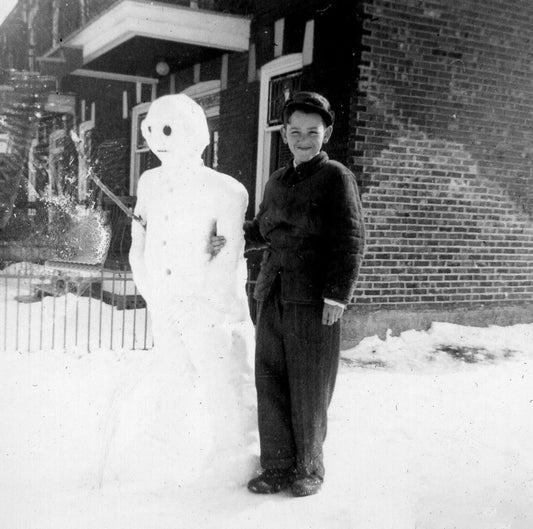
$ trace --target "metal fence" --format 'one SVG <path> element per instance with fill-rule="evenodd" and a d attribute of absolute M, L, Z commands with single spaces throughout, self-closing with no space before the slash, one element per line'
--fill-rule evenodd
<path fill-rule="evenodd" d="M 15 270 L 0 271 L 0 349 L 33 352 L 43 350 L 62 350 L 79 348 L 88 351 L 99 349 L 150 349 L 153 344 L 150 321 L 145 302 L 136 289 L 129 272 L 101 270 L 96 273 L 65 273 L 54 271 L 29 269 Z"/>
<path fill-rule="evenodd" d="M 71 271 L 67 273 L 44 267 L 21 265 L 0 272 L 0 350 L 10 350 L 28 352 L 75 349 L 94 351 L 99 349 L 114 350 L 150 349 L 153 345 L 150 319 L 144 300 L 137 290 L 129 271 L 98 270 L 92 273 Z M 251 294 L 255 282 L 249 279 L 246 287 L 250 302 L 250 311 L 254 322 L 256 309 Z"/>

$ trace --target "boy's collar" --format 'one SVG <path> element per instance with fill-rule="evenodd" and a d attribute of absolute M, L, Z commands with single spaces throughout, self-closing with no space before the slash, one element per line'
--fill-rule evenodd
<path fill-rule="evenodd" d="M 309 163 L 315 159 L 316 157 L 321 155 L 322 153 L 325 154 L 327 154 L 322 151 L 319 151 L 318 153 L 314 155 L 311 159 L 306 162 L 303 162 L 299 164 L 296 164 L 296 162 L 294 158 L 292 160 L 292 165 L 295 169 L 303 164 L 305 164 Z"/>
<path fill-rule="evenodd" d="M 326 152 L 321 151 L 311 159 L 309 161 L 303 162 L 295 166 L 293 159 L 288 163 L 284 172 L 281 177 L 283 179 L 289 179 L 293 183 L 302 180 L 316 172 L 318 168 L 328 162 L 329 158 Z"/>
<path fill-rule="evenodd" d="M 321 165 L 329 160 L 327 153 L 323 151 L 321 151 L 308 161 L 301 163 L 297 165 L 294 164 L 294 158 L 292 161 L 292 166 L 297 173 L 302 174 L 307 174 L 308 172 L 312 172 Z"/>

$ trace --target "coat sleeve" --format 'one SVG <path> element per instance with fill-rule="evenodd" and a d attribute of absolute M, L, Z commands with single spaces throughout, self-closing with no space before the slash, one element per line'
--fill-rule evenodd
<path fill-rule="evenodd" d="M 265 249 L 267 245 L 266 241 L 261 233 L 259 224 L 259 220 L 264 211 L 264 203 L 260 203 L 259 210 L 253 220 L 245 221 L 244 224 L 244 230 L 246 246 L 246 250 L 254 250 Z"/>
<path fill-rule="evenodd" d="M 266 246 L 266 241 L 262 236 L 259 229 L 259 225 L 257 217 L 252 220 L 244 222 L 244 229 L 246 245 L 246 250 L 259 249 L 264 249 Z"/>
<path fill-rule="evenodd" d="M 352 297 L 360 267 L 363 259 L 365 243 L 365 232 L 362 208 L 355 177 L 347 168 L 338 168 L 328 180 L 325 227 L 326 231 L 326 279 L 322 297 L 346 303 L 350 303 Z"/>

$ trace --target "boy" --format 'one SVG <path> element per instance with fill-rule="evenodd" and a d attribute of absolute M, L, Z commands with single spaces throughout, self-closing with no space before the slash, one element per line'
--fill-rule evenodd
<path fill-rule="evenodd" d="M 283 107 L 282 139 L 288 146 L 294 158 L 288 166 L 273 172 L 267 184 L 256 219 L 245 224 L 245 235 L 248 242 L 266 245 L 254 293 L 258 306 L 256 334 L 256 363 L 255 367 L 262 473 L 248 482 L 248 490 L 262 494 L 274 493 L 290 487 L 293 496 L 305 496 L 317 493 L 321 487 L 324 475 L 322 446 L 326 435 L 327 411 L 332 395 L 338 368 L 340 340 L 340 319 L 347 304 L 351 300 L 364 249 L 364 232 L 362 210 L 354 175 L 343 165 L 328 158 L 322 147 L 331 138 L 334 115 L 326 98 L 314 92 L 298 92 Z"/>

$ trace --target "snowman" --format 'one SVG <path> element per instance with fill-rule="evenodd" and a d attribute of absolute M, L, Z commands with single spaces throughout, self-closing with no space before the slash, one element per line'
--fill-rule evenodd
<path fill-rule="evenodd" d="M 148 359 L 142 370 L 121 383 L 122 393 L 111 407 L 115 411 L 108 420 L 105 459 L 110 462 L 124 461 L 122 468 L 109 468 L 103 460 L 100 479 L 134 479 L 135 470 L 144 462 L 158 481 L 164 479 L 182 482 L 201 476 L 206 469 L 220 469 L 221 464 L 239 475 L 235 478 L 242 481 L 250 470 L 236 461 L 244 456 L 253 438 L 254 422 L 254 404 L 251 352 L 253 348 L 253 326 L 250 319 L 245 289 L 246 277 L 243 224 L 248 198 L 245 187 L 233 178 L 204 166 L 201 155 L 209 141 L 207 121 L 202 108 L 185 94 L 162 96 L 152 103 L 141 128 L 148 145 L 161 162 L 161 166 L 148 170 L 140 176 L 135 213 L 143 222 L 133 222 L 131 247 L 129 257 L 135 283 L 147 303 L 151 318 L 155 350 L 146 353 Z M 208 251 L 209 239 L 214 233 L 227 239 L 224 247 L 214 258 Z M 120 454 L 118 458 L 108 454 L 114 450 Z"/>
<path fill-rule="evenodd" d="M 189 348 L 206 350 L 205 344 L 215 348 L 220 345 L 220 331 L 230 323 L 249 321 L 245 291 L 246 268 L 243 256 L 244 242 L 243 222 L 249 196 L 243 185 L 233 178 L 204 166 L 201 156 L 210 139 L 206 117 L 201 107 L 188 96 L 180 94 L 161 97 L 153 102 L 141 128 L 148 145 L 161 162 L 161 166 L 144 172 L 139 180 L 137 204 L 135 212 L 145 225 L 134 223 L 132 229 L 132 243 L 129 257 L 135 283 L 147 302 L 152 318 L 155 345 L 164 348 L 174 348 L 176 331 Z M 225 236 L 227 243 L 214 259 L 207 251 L 210 236 L 216 234 Z M 201 359 L 189 355 L 193 364 Z"/>

